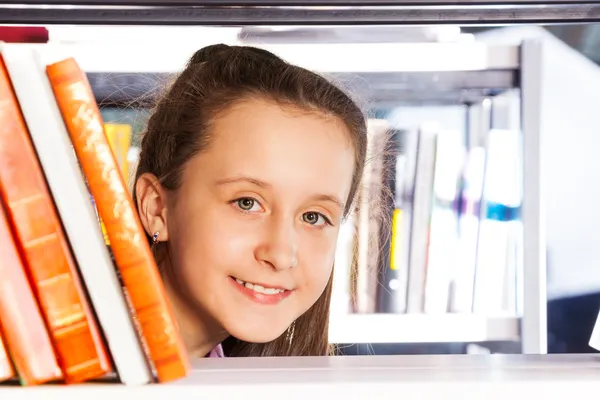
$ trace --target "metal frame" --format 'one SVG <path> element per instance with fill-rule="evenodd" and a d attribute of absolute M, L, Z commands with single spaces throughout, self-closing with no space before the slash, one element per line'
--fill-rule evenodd
<path fill-rule="evenodd" d="M 196 1 L 178 0 L 175 7 L 172 2 L 154 1 L 128 0 L 124 1 L 98 0 L 70 1 L 70 6 L 65 6 L 66 1 L 34 2 L 30 0 L 11 4 L 4 2 L 0 3 L 0 23 L 13 24 L 172 25 L 349 25 L 372 24 L 456 24 L 471 25 L 587 22 L 600 21 L 600 2 L 576 1 L 547 2 L 516 0 L 510 2 L 474 1 L 443 1 L 428 0 L 424 2 L 393 0 L 379 0 L 375 3 L 367 0 L 313 0 L 301 2 L 297 0 L 291 2 L 271 0 L 252 1 L 248 0 L 231 0 L 224 2 L 213 0 Z"/>
<path fill-rule="evenodd" d="M 541 146 L 541 110 L 542 94 L 541 79 L 543 48 L 542 43 L 536 40 L 525 40 L 521 47 L 521 118 L 523 137 L 523 191 L 522 208 L 524 273 L 523 280 L 523 315 L 521 328 L 522 336 L 522 349 L 524 354 L 547 354 L 547 314 L 546 273 L 546 212 L 544 198 L 543 164 Z"/>
<path fill-rule="evenodd" d="M 593 4 L 597 2 L 593 0 L 582 1 L 578 0 L 465 0 L 47 0 L 43 1 L 37 0 L 20 0 L 18 4 L 37 5 L 59 5 L 80 6 L 89 5 L 122 6 L 194 6 L 217 5 L 227 6 L 231 5 L 244 6 L 262 6 L 266 5 L 275 6 L 324 6 L 328 5 L 345 6 L 366 6 L 381 5 L 404 6 L 429 6 L 436 5 L 459 6 L 501 6 L 541 4 L 541 5 L 552 4 L 578 5 L 583 4 Z M 1 0 L 0 4 L 10 4 L 15 2 Z"/>

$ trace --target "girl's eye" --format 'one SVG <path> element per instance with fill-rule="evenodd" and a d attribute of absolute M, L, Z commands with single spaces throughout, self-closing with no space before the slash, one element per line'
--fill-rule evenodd
<path fill-rule="evenodd" d="M 258 202 L 255 200 L 251 198 L 241 198 L 236 200 L 235 201 L 236 204 L 241 210 L 246 211 L 253 211 L 254 207 L 258 206 Z"/>
<path fill-rule="evenodd" d="M 315 212 L 307 212 L 302 215 L 302 217 L 303 221 L 309 224 L 317 226 L 321 226 L 324 225 L 322 224 L 331 225 L 331 223 L 326 217 L 319 213 Z"/>

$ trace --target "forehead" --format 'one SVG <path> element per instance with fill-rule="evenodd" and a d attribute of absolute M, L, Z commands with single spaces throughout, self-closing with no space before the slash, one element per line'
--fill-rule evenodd
<path fill-rule="evenodd" d="M 349 188 L 354 166 L 354 150 L 351 137 L 343 122 L 338 119 L 320 113 L 297 109 L 258 99 L 250 99 L 236 105 L 216 119 L 211 127 L 211 145 L 202 160 L 214 175 L 253 175 L 292 192 L 298 190 L 305 183 L 315 190 L 337 191 L 341 197 Z"/>

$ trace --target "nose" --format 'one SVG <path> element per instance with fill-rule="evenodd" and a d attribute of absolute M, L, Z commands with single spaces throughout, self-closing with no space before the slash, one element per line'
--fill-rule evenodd
<path fill-rule="evenodd" d="M 297 266 L 298 262 L 297 245 L 297 241 L 293 218 L 272 217 L 269 222 L 265 224 L 263 232 L 261 234 L 261 238 L 255 252 L 255 258 L 260 262 L 267 265 L 276 270 L 283 270 Z"/>

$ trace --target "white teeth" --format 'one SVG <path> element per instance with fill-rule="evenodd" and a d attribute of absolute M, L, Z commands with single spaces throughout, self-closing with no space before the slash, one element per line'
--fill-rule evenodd
<path fill-rule="evenodd" d="M 260 293 L 264 293 L 265 288 L 263 286 L 259 285 L 256 285 L 256 284 L 251 288 L 255 291 Z"/>
<path fill-rule="evenodd" d="M 270 288 L 266 288 L 260 285 L 251 283 L 249 282 L 245 282 L 237 278 L 234 280 L 239 284 L 246 287 L 247 288 L 255 291 L 256 292 L 269 295 L 272 295 L 284 292 L 286 290 L 282 289 Z"/>

